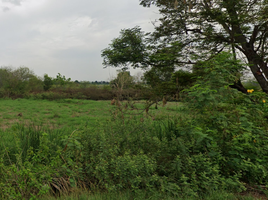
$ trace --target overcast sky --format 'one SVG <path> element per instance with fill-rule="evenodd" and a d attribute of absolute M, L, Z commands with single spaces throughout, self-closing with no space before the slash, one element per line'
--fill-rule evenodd
<path fill-rule="evenodd" d="M 37 76 L 42 76 L 46 73 L 52 77 L 56 77 L 58 72 L 73 80 L 102 81 L 107 81 L 114 77 L 116 73 L 114 68 L 109 68 L 103 69 L 101 55 L 101 50 L 107 47 L 111 40 L 119 36 L 119 30 L 126 28 L 132 28 L 137 25 L 142 27 L 144 31 L 153 31 L 153 26 L 151 22 L 159 17 L 156 8 L 145 8 L 139 5 L 139 0 L 54 0 L 0 0 L 0 66 L 11 66 L 15 68 L 22 66 L 29 67 Z M 131 71 L 132 75 L 136 75 L 137 71 Z"/>

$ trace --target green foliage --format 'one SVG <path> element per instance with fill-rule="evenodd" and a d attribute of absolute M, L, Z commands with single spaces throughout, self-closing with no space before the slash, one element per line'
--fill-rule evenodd
<path fill-rule="evenodd" d="M 70 84 L 71 78 L 66 79 L 66 77 L 65 76 L 60 74 L 59 72 L 55 79 L 53 79 L 53 83 L 57 86 L 63 86 L 68 84 L 69 82 Z"/>
<path fill-rule="evenodd" d="M 43 198 L 40 198 L 40 200 L 95 200 L 127 200 L 131 199 L 140 200 L 150 199 L 157 200 L 196 200 L 231 200 L 261 200 L 262 198 L 261 196 L 257 197 L 253 194 L 241 195 L 233 194 L 229 192 L 225 191 L 214 191 L 204 196 L 200 196 L 199 198 L 195 197 L 185 197 L 187 198 L 179 197 L 181 198 L 176 197 L 172 197 L 172 196 L 155 191 L 154 193 L 151 193 L 145 190 L 141 191 L 137 194 L 138 193 L 132 193 L 131 191 L 117 192 L 95 192 L 93 193 L 89 191 L 83 191 L 79 190 L 69 195 L 65 195 L 58 198 L 52 197 L 54 196 L 47 196 Z"/>
<path fill-rule="evenodd" d="M 131 88 L 129 87 L 133 86 L 134 82 L 134 78 L 131 76 L 129 71 L 118 71 L 117 77 L 113 80 L 110 81 L 110 85 L 112 88 L 116 88 L 121 90 Z"/>
<path fill-rule="evenodd" d="M 182 195 L 196 197 L 200 194 L 215 190 L 227 189 L 236 191 L 240 191 L 243 187 L 239 182 L 238 177 L 234 176 L 227 178 L 222 177 L 219 167 L 204 150 L 204 144 L 211 141 L 211 138 L 203 134 L 199 130 L 194 127 L 191 128 L 183 127 L 183 129 L 177 127 L 177 122 L 169 122 L 168 126 L 162 126 L 155 124 L 150 127 L 135 120 L 116 125 L 104 132 L 97 131 L 96 134 L 89 134 L 85 132 L 84 138 L 91 138 L 87 140 L 84 139 L 85 150 L 86 167 L 86 173 L 89 180 L 95 180 L 92 184 L 96 185 L 100 188 L 104 188 L 110 191 L 118 191 L 130 189 L 137 194 L 142 189 L 149 191 L 158 190 L 165 194 L 178 197 Z"/>
<path fill-rule="evenodd" d="M 44 86 L 43 86 L 45 91 L 47 91 L 52 87 L 53 83 L 53 79 L 46 74 L 44 76 Z"/>
<path fill-rule="evenodd" d="M 196 80 L 197 74 L 182 70 L 179 70 L 174 72 L 173 68 L 156 68 L 156 67 L 149 70 L 144 73 L 144 80 L 147 84 L 147 91 L 150 95 L 149 101 L 150 100 L 155 101 L 162 100 L 163 96 L 176 97 L 177 101 L 179 95 L 182 90 L 188 88 L 193 85 Z"/>
<path fill-rule="evenodd" d="M 29 93 L 36 92 L 44 91 L 43 90 L 43 81 L 41 80 L 42 79 L 35 76 L 31 76 L 28 81 L 28 83 Z"/>
<path fill-rule="evenodd" d="M 152 85 L 150 86 L 155 87 L 159 84 L 170 81 L 173 70 L 173 69 L 168 70 L 166 69 L 152 68 L 144 73 L 144 80 L 145 80 L 147 84 Z"/>
<path fill-rule="evenodd" d="M 65 88 L 66 85 L 71 85 L 71 78 L 69 78 L 67 79 L 63 74 L 62 76 L 59 72 L 58 74 L 54 80 L 51 76 L 50 78 L 46 73 L 44 76 L 44 80 L 43 82 L 44 86 L 43 84 L 44 91 L 48 91 L 49 90 L 54 86 L 57 88 Z"/>
<path fill-rule="evenodd" d="M 148 115 L 127 115 L 128 107 L 124 108 L 119 105 L 113 108 L 111 119 L 104 119 L 94 126 L 86 126 L 59 136 L 52 137 L 50 133 L 42 131 L 29 133 L 23 129 L 17 130 L 13 128 L 14 139 L 10 139 L 11 134 L 3 134 L 3 141 L 0 150 L 0 193 L 3 198 L 11 197 L 15 199 L 30 198 L 34 199 L 47 192 L 63 193 L 77 187 L 85 187 L 93 191 L 105 191 L 118 193 L 128 191 L 135 197 L 141 195 L 146 191 L 146 195 L 142 198 L 161 199 L 167 196 L 174 199 L 203 199 L 207 196 L 211 196 L 211 199 L 225 199 L 231 196 L 223 192 L 221 197 L 213 195 L 221 191 L 225 191 L 237 193 L 247 189 L 259 187 L 266 192 L 268 169 L 267 165 L 268 159 L 268 128 L 267 124 L 268 100 L 265 93 L 250 90 L 248 94 L 242 93 L 228 86 L 240 78 L 241 65 L 231 54 L 224 52 L 205 62 L 201 62 L 199 66 L 204 71 L 204 75 L 198 78 L 193 86 L 185 90 L 187 94 L 183 100 L 183 106 L 178 108 L 180 116 L 171 118 L 166 117 L 161 121 L 151 120 Z M 74 103 L 78 100 L 60 100 L 67 104 Z M 62 113 L 54 112 L 61 118 Z"/>
<path fill-rule="evenodd" d="M 1 156 L 0 163 L 0 199 L 39 199 L 39 197 L 50 192 L 55 195 L 65 193 L 78 186 L 77 180 L 82 180 L 82 170 L 79 158 L 82 147 L 79 141 L 79 136 L 73 131 L 70 136 L 66 136 L 66 133 L 53 131 L 49 131 L 49 133 L 45 133 L 39 130 L 35 130 L 34 128 L 28 129 L 22 126 L 20 126 L 13 130 L 14 137 L 12 145 L 4 144 L 7 140 L 2 140 L 0 147 Z"/>
<path fill-rule="evenodd" d="M 143 66 L 145 64 L 144 60 L 146 56 L 144 40 L 145 33 L 143 33 L 139 27 L 135 27 L 131 29 L 125 29 L 121 30 L 119 38 L 113 39 L 111 44 L 109 44 L 109 47 L 103 50 L 101 55 L 103 58 L 103 64 L 106 66 L 111 66 L 127 68 L 130 63 L 134 68 Z"/>
<path fill-rule="evenodd" d="M 198 76 L 198 74 L 190 73 L 192 72 L 181 70 L 179 70 L 173 73 L 171 78 L 172 82 L 176 84 L 177 86 L 181 88 L 185 88 L 191 86 L 192 86 L 192 85 L 196 80 L 196 76 Z"/>
<path fill-rule="evenodd" d="M 231 54 L 223 53 L 211 60 L 201 64 L 207 75 L 197 80 L 197 84 L 187 90 L 188 96 L 185 100 L 187 111 L 190 115 L 186 117 L 181 117 L 174 121 L 163 121 L 163 124 L 150 124 L 133 119 L 129 122 L 120 115 L 118 124 L 108 125 L 105 131 L 97 130 L 96 134 L 88 133 L 85 129 L 84 138 L 91 138 L 88 140 L 84 139 L 85 152 L 87 162 L 86 171 L 89 180 L 95 180 L 94 184 L 100 188 L 104 188 L 111 191 L 116 190 L 130 189 L 137 192 L 141 189 L 151 190 L 155 189 L 174 196 L 196 197 L 202 194 L 206 194 L 214 190 L 243 191 L 247 185 L 267 185 L 267 129 L 265 114 L 266 110 L 265 95 L 261 93 L 248 95 L 238 92 L 228 86 L 240 77 L 238 73 L 241 69 L 240 63 L 232 59 Z M 221 74 L 220 79 L 216 74 Z M 140 162 L 142 159 L 143 166 Z"/>
<path fill-rule="evenodd" d="M 169 48 L 175 44 L 180 43 L 180 48 L 174 49 L 172 55 L 176 56 L 173 60 L 180 64 L 186 64 L 191 65 L 197 62 L 210 59 L 223 50 L 230 49 L 234 55 L 241 53 L 246 59 L 245 64 L 248 65 L 252 73 L 264 92 L 268 93 L 268 86 L 267 82 L 268 76 L 268 69 L 266 63 L 268 55 L 268 51 L 266 39 L 268 18 L 266 14 L 268 7 L 267 0 L 261 0 L 257 1 L 249 0 L 240 0 L 236 1 L 230 0 L 219 1 L 175 0 L 141 0 L 140 4 L 146 7 L 153 5 L 157 6 L 162 16 L 159 20 L 159 23 L 155 26 L 155 30 L 150 36 L 150 41 L 151 45 L 159 50 Z"/>
<path fill-rule="evenodd" d="M 253 79 L 248 79 L 243 81 L 243 85 L 244 85 L 246 89 L 253 89 L 255 91 L 261 91 L 261 88 L 257 82 Z"/>
<path fill-rule="evenodd" d="M 113 40 L 109 47 L 103 50 L 101 55 L 103 58 L 103 64 L 106 66 L 120 67 L 124 71 L 130 67 L 137 68 L 137 67 L 145 69 L 146 71 L 143 78 L 146 83 L 153 89 L 152 94 L 153 92 L 154 99 L 161 98 L 165 94 L 174 92 L 176 90 L 176 86 L 170 82 L 172 74 L 174 70 L 178 65 L 178 52 L 181 48 L 181 42 L 174 42 L 167 46 L 156 45 L 146 37 L 150 34 L 144 34 L 138 26 L 134 28 L 121 30 L 119 37 Z M 115 86 L 115 79 L 110 84 Z"/>
<path fill-rule="evenodd" d="M 143 88 L 146 94 L 147 93 L 149 97 L 148 96 L 149 101 L 156 102 L 160 100 L 162 100 L 163 96 L 176 94 L 178 92 L 178 88 L 175 82 L 172 81 L 171 78 L 173 70 L 172 69 L 169 71 L 165 69 L 153 68 L 144 73 L 144 77 L 143 78 L 146 83 L 147 88 Z"/>
<path fill-rule="evenodd" d="M 237 79 L 237 76 L 234 76 L 233 70 L 239 70 L 241 65 L 231 60 L 229 54 L 221 54 L 209 62 L 202 63 L 208 73 L 206 76 L 198 80 L 196 85 L 189 89 L 187 101 L 192 113 L 195 117 L 193 123 L 202 134 L 208 135 L 214 139 L 207 144 L 206 150 L 213 160 L 222 166 L 221 173 L 226 177 L 237 175 L 242 182 L 253 184 L 266 184 L 267 172 L 267 168 L 265 164 L 267 161 L 266 147 L 267 129 L 265 114 L 267 105 L 264 103 L 266 98 L 263 93 L 257 93 L 246 95 L 230 88 L 229 84 Z M 220 78 L 214 75 L 221 74 Z"/>
<path fill-rule="evenodd" d="M 5 97 L 9 98 L 14 97 L 21 97 L 25 94 L 29 92 L 31 92 L 41 87 L 41 80 L 37 77 L 34 74 L 29 68 L 25 67 L 20 67 L 16 69 L 13 69 L 9 67 L 4 67 L 0 68 L 0 80 L 1 78 L 0 85 L 0 93 L 1 97 Z"/>
<path fill-rule="evenodd" d="M 36 197 L 47 193 L 50 189 L 49 185 L 52 180 L 53 175 L 57 172 L 57 166 L 59 167 L 61 165 L 61 161 L 58 159 L 59 153 L 54 152 L 51 154 L 47 137 L 48 135 L 44 133 L 41 137 L 40 145 L 36 148 L 31 147 L 27 149 L 18 147 L 19 151 L 15 155 L 16 161 L 9 160 L 9 164 L 5 166 L 4 161 L 2 156 L 0 162 L 1 167 L 0 176 L 0 193 L 1 199 L 36 199 Z M 8 159 L 10 156 L 9 149 L 5 148 L 2 155 L 7 155 Z M 23 156 L 20 155 L 25 151 L 27 151 L 27 155 L 23 160 Z M 18 145 L 20 141 L 16 138 L 17 142 L 15 143 Z"/>

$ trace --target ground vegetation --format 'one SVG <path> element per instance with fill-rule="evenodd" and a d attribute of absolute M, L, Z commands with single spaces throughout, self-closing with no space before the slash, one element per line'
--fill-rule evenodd
<path fill-rule="evenodd" d="M 68 111 L 53 113 L 53 108 L 50 112 L 51 120 L 61 121 L 62 127 L 54 128 L 49 127 L 24 124 L 15 124 L 0 131 L 1 142 L 0 147 L 0 193 L 1 199 L 37 199 L 55 196 L 66 198 L 66 194 L 82 194 L 78 191 L 85 190 L 91 192 L 87 196 L 99 196 L 108 197 L 117 192 L 120 198 L 161 199 L 254 199 L 243 194 L 251 194 L 258 198 L 266 198 L 267 172 L 267 130 L 267 97 L 265 93 L 249 89 L 247 94 L 242 93 L 228 86 L 239 77 L 230 72 L 240 69 L 242 65 L 228 53 L 222 53 L 210 60 L 200 63 L 200 68 L 204 68 L 205 76 L 197 78 L 195 84 L 187 89 L 182 97 L 180 103 L 167 104 L 156 109 L 150 107 L 146 111 L 146 101 L 138 103 L 133 101 L 127 101 L 112 105 L 109 101 L 104 102 L 66 99 L 58 102 L 42 101 L 42 102 L 54 104 Z M 74 122 L 80 118 L 85 120 L 68 127 L 64 126 L 67 113 L 73 112 L 80 107 L 82 113 L 73 113 Z M 17 118 L 22 119 L 30 115 L 19 110 L 22 115 L 13 114 Z M 17 100 L 1 100 L 10 101 L 15 105 L 22 105 L 19 101 L 26 102 L 31 100 Z M 97 112 L 92 109 L 99 107 L 103 109 L 105 103 L 108 110 Z M 32 100 L 31 105 L 40 103 L 40 100 Z M 90 121 L 90 116 L 95 116 L 94 122 Z M 84 116 L 87 109 L 88 122 Z"/>

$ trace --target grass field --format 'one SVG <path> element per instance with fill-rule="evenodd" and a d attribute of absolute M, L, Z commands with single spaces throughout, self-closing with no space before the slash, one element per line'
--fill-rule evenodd
<path fill-rule="evenodd" d="M 55 101 L 22 99 L 10 100 L 12 99 L 0 99 L 0 122 L 1 126 L 0 133 L 0 152 L 3 152 L 2 156 L 7 173 L 13 166 L 25 168 L 22 163 L 27 159 L 28 150 L 34 149 L 36 153 L 36 166 L 30 164 L 24 174 L 20 174 L 20 170 L 14 170 L 15 176 L 11 178 L 7 176 L 6 180 L 21 186 L 26 190 L 29 188 L 26 183 L 31 181 L 35 184 L 36 177 L 42 179 L 38 175 L 50 170 L 54 173 L 50 177 L 54 177 L 55 171 L 58 172 L 58 168 L 52 170 L 54 163 L 52 161 L 59 157 L 53 157 L 59 150 L 64 158 L 57 160 L 59 163 L 68 159 L 70 162 L 63 169 L 61 163 L 59 166 L 68 183 L 74 177 L 78 177 L 79 166 L 82 167 L 83 162 L 79 163 L 76 158 L 79 156 L 84 156 L 85 160 L 92 160 L 100 158 L 99 163 L 95 169 L 105 166 L 110 155 L 112 157 L 111 161 L 116 163 L 114 170 L 118 170 L 113 176 L 120 174 L 124 177 L 120 181 L 126 179 L 126 186 L 132 179 L 132 175 L 138 179 L 140 175 L 135 175 L 137 167 L 141 172 L 141 178 L 146 169 L 150 175 L 150 156 L 155 155 L 155 161 L 162 155 L 163 163 L 160 167 L 165 166 L 168 170 L 170 165 L 164 166 L 166 157 L 174 154 L 179 155 L 181 151 L 178 144 L 182 144 L 173 134 L 178 134 L 176 127 L 165 125 L 164 121 L 168 119 L 174 120 L 178 117 L 182 117 L 187 120 L 191 115 L 190 111 L 187 113 L 182 103 L 174 102 L 169 102 L 163 107 L 160 102 L 157 110 L 153 104 L 146 113 L 146 107 L 149 103 L 145 101 L 131 102 L 123 101 L 120 106 L 111 105 L 111 101 L 104 101 L 82 100 L 67 99 Z M 178 198 L 161 191 L 149 192 L 145 190 L 141 190 L 136 194 L 128 190 L 117 193 L 110 193 L 106 190 L 86 191 L 79 191 L 78 187 L 70 187 L 70 191 L 75 190 L 66 196 L 62 195 L 59 199 L 80 200 L 121 199 L 119 200 L 132 199 L 175 199 L 191 199 L 218 200 L 223 199 L 238 200 L 267 199 L 264 193 L 245 192 L 245 194 L 228 192 L 215 191 L 202 197 L 196 197 Z M 86 145 L 82 151 L 80 141 L 81 137 L 82 138 L 80 134 L 84 134 L 88 140 L 85 144 L 91 145 L 88 150 Z M 43 200 L 56 199 L 52 193 L 48 193 L 42 197 Z M 195 143 L 189 142 L 187 136 L 184 145 L 195 145 Z M 139 168 L 140 163 L 147 163 L 148 168 Z M 65 177 L 65 173 L 69 170 L 74 173 Z M 43 133 L 47 133 L 48 139 L 44 138 Z M 207 160 L 201 161 L 199 162 L 206 165 Z M 7 187 L 6 185 L 0 186 L 0 189 Z M 0 167 L 0 173 L 7 174 L 4 170 L 2 173 Z M 46 142 L 42 147 L 41 141 Z M 114 180 L 118 187 L 117 179 Z M 197 155 L 199 160 L 202 156 Z M 92 153 L 93 156 L 86 157 Z M 66 152 L 67 143 L 69 145 Z M 144 152 L 149 152 L 145 156 Z M 192 167 L 197 167 L 194 163 Z M 64 171 L 67 167 L 68 165 L 68 170 Z M 107 173 L 110 172 L 107 167 Z"/>
<path fill-rule="evenodd" d="M 8 100 L 0 99 L 0 120 L 1 128 L 5 130 L 15 124 L 19 124 L 43 127 L 47 127 L 52 129 L 67 128 L 77 128 L 80 126 L 95 126 L 99 122 L 103 122 L 110 119 L 115 113 L 116 106 L 111 105 L 111 101 L 76 100 L 66 99 L 57 101 L 39 100 L 30 100 L 24 99 Z M 165 107 L 159 106 L 157 110 L 153 106 L 150 110 L 147 116 L 144 111 L 145 106 L 145 102 L 134 103 L 135 109 L 134 110 L 128 109 L 122 109 L 123 113 L 129 116 L 134 115 L 138 115 L 141 117 L 145 117 L 158 120 L 172 116 L 177 115 L 177 111 L 179 107 L 179 103 L 172 102 L 168 103 Z M 124 107 L 127 102 L 122 102 L 122 108 Z"/>

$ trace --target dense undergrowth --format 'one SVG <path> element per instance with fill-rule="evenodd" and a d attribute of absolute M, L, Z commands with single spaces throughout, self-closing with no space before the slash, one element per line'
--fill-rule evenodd
<path fill-rule="evenodd" d="M 98 87 L 93 85 L 85 88 L 73 87 L 73 86 L 50 89 L 49 91 L 42 91 L 30 93 L 28 93 L 21 95 L 22 98 L 31 99 L 45 99 L 49 100 L 70 99 L 75 99 L 106 100 L 110 100 L 117 97 L 118 95 L 118 90 L 110 88 L 109 86 L 102 86 Z M 146 89 L 144 87 L 143 91 L 133 88 L 131 88 L 127 90 L 123 90 L 120 95 L 122 100 L 125 99 L 131 98 L 140 99 L 148 97 L 144 94 Z M 20 96 L 15 96 L 15 98 L 19 97 Z"/>
<path fill-rule="evenodd" d="M 87 81 L 81 81 L 83 82 L 76 81 L 72 82 L 70 78 L 67 78 L 59 73 L 56 78 L 49 77 L 46 73 L 43 78 L 36 76 L 29 68 L 25 67 L 20 67 L 16 69 L 9 67 L 0 67 L 0 98 L 8 98 L 15 99 L 19 98 L 34 99 L 39 99 L 56 100 L 69 98 L 76 99 L 106 100 L 110 100 L 116 97 L 120 94 L 122 99 L 126 99 L 130 97 L 138 99 L 144 98 L 148 98 L 148 92 L 151 93 L 145 85 L 139 84 L 134 84 L 134 81 L 126 90 L 125 88 L 121 90 L 117 87 L 115 87 L 104 82 L 102 82 L 106 84 L 101 84 L 97 82 L 97 84 Z"/>
<path fill-rule="evenodd" d="M 229 70 L 239 70 L 240 64 L 233 60 L 225 53 L 204 64 L 206 75 L 187 91 L 184 100 L 184 105 L 179 112 L 184 113 L 179 117 L 160 121 L 142 120 L 136 116 L 126 117 L 121 106 L 119 106 L 109 122 L 100 122 L 98 127 L 84 127 L 72 132 L 40 130 L 16 126 L 6 131 L 6 135 L 1 134 L 0 155 L 0 199 L 34 199 L 48 193 L 58 195 L 70 192 L 76 188 L 82 188 L 92 191 L 111 192 L 109 193 L 129 191 L 134 194 L 143 194 L 146 190 L 146 198 L 152 198 L 155 193 L 163 196 L 172 198 L 197 199 L 218 191 L 225 191 L 237 193 L 251 189 L 266 194 L 268 153 L 267 130 L 267 99 L 265 94 L 259 92 L 249 91 L 249 94 L 244 94 L 228 86 L 238 79 Z"/>

